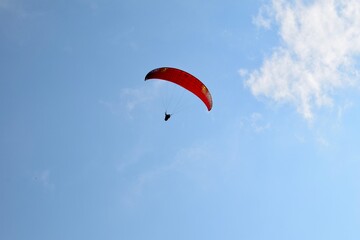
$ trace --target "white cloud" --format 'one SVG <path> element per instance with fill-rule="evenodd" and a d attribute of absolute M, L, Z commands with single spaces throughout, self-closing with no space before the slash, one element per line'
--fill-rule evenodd
<path fill-rule="evenodd" d="M 268 17 L 267 16 L 271 15 L 271 9 L 268 5 L 264 5 L 260 8 L 259 12 L 257 16 L 253 18 L 253 22 L 256 26 L 265 28 L 266 29 L 270 29 L 271 25 L 271 19 Z"/>
<path fill-rule="evenodd" d="M 360 0 L 316 0 L 311 3 L 304 0 L 291 1 L 281 0 L 273 0 L 270 5 L 261 9 L 259 15 L 254 21 L 259 26 L 270 28 L 272 23 L 278 26 L 282 44 L 275 49 L 271 56 L 265 59 L 261 67 L 249 73 L 246 84 L 255 96 L 264 96 L 276 102 L 282 102 L 294 104 L 298 112 L 307 120 L 312 120 L 314 116 L 314 109 L 335 104 L 333 97 L 334 92 L 339 89 L 354 85 L 360 73 L 356 70 L 356 57 L 360 52 Z"/>

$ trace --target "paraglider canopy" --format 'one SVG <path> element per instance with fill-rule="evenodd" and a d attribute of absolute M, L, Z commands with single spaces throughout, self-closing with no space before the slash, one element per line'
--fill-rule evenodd
<path fill-rule="evenodd" d="M 192 93 L 198 97 L 206 106 L 209 112 L 212 108 L 212 97 L 207 87 L 198 79 L 192 75 L 182 70 L 176 68 L 166 67 L 160 67 L 162 68 L 157 68 L 149 72 L 145 77 L 145 81 L 147 80 L 158 79 L 168 81 L 176 84 L 184 88 Z"/>

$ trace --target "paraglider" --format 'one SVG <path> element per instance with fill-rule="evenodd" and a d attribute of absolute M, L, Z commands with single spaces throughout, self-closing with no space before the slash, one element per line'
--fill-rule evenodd
<path fill-rule="evenodd" d="M 212 108 L 212 97 L 207 87 L 198 79 L 192 75 L 182 70 L 176 68 L 168 67 L 160 67 L 162 68 L 157 68 L 149 72 L 145 77 L 145 81 L 150 80 L 158 79 L 159 80 L 163 80 L 174 83 L 184 88 L 192 93 L 200 99 L 206 106 L 209 112 Z M 165 121 L 169 120 L 172 115 L 165 112 Z"/>
<path fill-rule="evenodd" d="M 166 111 L 165 114 L 164 120 L 167 121 L 170 119 L 171 115 L 172 114 L 168 114 Z"/>

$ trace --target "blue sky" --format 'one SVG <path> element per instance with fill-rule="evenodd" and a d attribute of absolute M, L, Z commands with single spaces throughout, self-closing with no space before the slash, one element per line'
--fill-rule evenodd
<path fill-rule="evenodd" d="M 360 107 L 359 83 L 360 23 L 360 3 L 356 0 L 243 1 L 223 0 L 126 1 L 104 0 L 45 1 L 0 0 L 0 239 L 62 239 L 199 239 L 296 240 L 341 239 L 354 240 L 360 238 L 360 150 L 358 146 Z M 164 65 L 184 69 L 202 80 L 213 94 L 213 110 L 208 112 L 197 98 L 167 84 L 156 82 L 143 82 L 148 71 Z M 168 96 L 181 100 L 182 108 L 168 122 L 164 122 L 164 102 L 170 101 Z"/>

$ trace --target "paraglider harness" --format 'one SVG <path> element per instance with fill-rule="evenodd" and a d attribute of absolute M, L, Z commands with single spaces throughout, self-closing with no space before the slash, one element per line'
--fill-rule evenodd
<path fill-rule="evenodd" d="M 164 120 L 167 121 L 170 119 L 171 115 L 172 114 L 168 114 L 167 112 L 165 112 L 165 116 Z"/>

